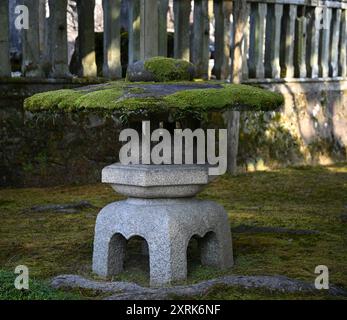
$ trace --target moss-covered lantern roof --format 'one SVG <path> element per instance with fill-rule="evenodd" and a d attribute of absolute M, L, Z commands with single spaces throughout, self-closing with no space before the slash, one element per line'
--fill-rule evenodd
<path fill-rule="evenodd" d="M 232 110 L 239 110 L 268 111 L 278 109 L 283 103 L 282 95 L 258 87 L 213 81 L 193 81 L 145 82 L 115 81 L 102 84 L 88 86 L 79 88 L 51 91 L 37 94 L 25 100 L 24 105 L 25 109 L 32 112 L 41 111 L 62 111 L 66 112 L 88 110 L 126 114 L 149 114 L 162 113 L 183 116 L 190 114 L 205 114 L 209 112 Z M 176 64 L 171 61 L 165 65 L 173 68 L 177 65 L 182 68 L 182 63 Z M 145 63 L 144 67 L 151 65 L 151 72 L 157 72 L 153 65 Z M 165 70 L 165 75 L 170 77 L 170 71 Z M 185 64 L 186 68 L 191 68 L 191 64 Z M 183 73 L 178 74 L 181 79 Z"/>

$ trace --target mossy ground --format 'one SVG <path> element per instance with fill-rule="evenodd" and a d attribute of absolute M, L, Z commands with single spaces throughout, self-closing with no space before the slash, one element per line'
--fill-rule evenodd
<path fill-rule="evenodd" d="M 347 164 L 323 167 L 304 167 L 290 168 L 269 172 L 244 173 L 232 178 L 227 175 L 219 178 L 204 190 L 200 197 L 217 201 L 225 207 L 229 215 L 231 228 L 243 224 L 255 226 L 275 226 L 296 229 L 318 230 L 320 234 L 306 235 L 248 233 L 233 233 L 235 265 L 232 269 L 222 272 L 212 268 L 201 267 L 198 262 L 198 254 L 196 244 L 192 241 L 188 251 L 188 283 L 192 283 L 226 274 L 255 275 L 281 275 L 313 282 L 316 276 L 313 271 L 317 265 L 327 265 L 330 271 L 330 283 L 347 289 L 347 223 L 341 217 L 347 214 Z M 28 266 L 32 277 L 44 281 L 55 275 L 67 273 L 79 274 L 91 277 L 91 259 L 95 219 L 99 209 L 108 203 L 120 199 L 109 186 L 100 184 L 93 185 L 22 189 L 0 189 L 0 268 L 12 273 L 16 265 L 24 264 Z M 315 294 L 293 294 L 273 293 L 262 290 L 250 290 L 217 286 L 204 296 L 195 297 L 199 299 L 326 299 L 332 298 L 322 291 Z M 148 261 L 140 253 L 139 242 L 134 239 L 129 244 L 131 253 L 127 261 L 125 271 L 114 280 L 129 280 L 148 285 Z M 85 210 L 76 214 L 68 214 L 48 212 L 37 213 L 28 211 L 31 206 L 50 203 L 63 203 L 86 199 L 98 208 Z M 67 292 L 66 297 L 72 294 L 84 298 L 100 298 L 99 293 L 81 292 Z"/>

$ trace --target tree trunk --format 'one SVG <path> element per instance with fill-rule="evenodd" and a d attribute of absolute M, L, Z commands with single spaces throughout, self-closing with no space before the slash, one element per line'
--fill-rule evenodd
<path fill-rule="evenodd" d="M 9 50 L 9 4 L 8 0 L 1 0 L 0 3 L 0 77 L 7 77 L 11 76 L 11 70 Z"/>

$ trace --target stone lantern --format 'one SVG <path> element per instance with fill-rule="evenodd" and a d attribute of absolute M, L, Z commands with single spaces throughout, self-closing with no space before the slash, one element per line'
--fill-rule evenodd
<path fill-rule="evenodd" d="M 163 286 L 172 282 L 187 279 L 187 249 L 190 239 L 194 236 L 198 236 L 198 240 L 202 264 L 223 269 L 233 266 L 232 239 L 227 215 L 224 208 L 214 202 L 195 199 L 196 194 L 209 182 L 208 167 L 199 165 L 132 164 L 124 165 L 117 163 L 102 169 L 102 182 L 110 184 L 119 193 L 128 197 L 129 199 L 112 203 L 101 210 L 96 221 L 93 260 L 93 271 L 99 275 L 107 277 L 122 272 L 127 240 L 134 236 L 139 236 L 146 240 L 148 246 L 151 286 Z M 141 97 L 138 103 L 148 104 L 147 99 L 159 99 L 155 103 L 170 95 L 181 94 L 183 98 L 197 90 L 210 101 L 208 108 L 218 107 L 219 99 L 227 85 L 210 83 L 164 82 L 168 80 L 190 81 L 193 74 L 193 66 L 187 62 L 162 58 L 155 58 L 144 62 L 135 63 L 128 69 L 128 80 L 135 82 L 133 86 Z M 170 112 L 175 113 L 176 105 L 173 101 L 159 118 L 153 110 L 151 115 L 167 124 Z M 228 105 L 227 99 L 222 102 L 227 109 Z M 158 107 L 158 114 L 163 113 Z M 136 81 L 143 81 L 137 85 Z"/>

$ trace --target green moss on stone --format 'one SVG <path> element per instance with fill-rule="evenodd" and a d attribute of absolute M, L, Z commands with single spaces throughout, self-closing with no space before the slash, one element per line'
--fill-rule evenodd
<path fill-rule="evenodd" d="M 83 95 L 83 92 L 70 89 L 61 89 L 63 90 L 50 91 L 33 95 L 33 96 L 25 100 L 24 105 L 25 109 L 32 111 L 48 110 L 52 109 L 56 109 L 69 110 L 76 100 Z"/>
<path fill-rule="evenodd" d="M 108 89 L 90 92 L 86 94 L 80 96 L 73 104 L 73 109 L 101 109 L 106 108 L 110 109 L 117 108 L 117 100 L 124 94 L 122 89 L 111 88 L 113 89 Z"/>
<path fill-rule="evenodd" d="M 283 97 L 279 94 L 255 87 L 244 85 L 204 82 L 187 85 L 187 82 L 155 83 L 130 83 L 122 81 L 118 81 L 102 85 L 90 86 L 84 88 L 54 91 L 37 94 L 25 100 L 25 109 L 30 111 L 51 110 L 61 110 L 68 111 L 88 109 L 103 111 L 115 111 L 122 114 L 157 112 L 168 112 L 182 116 L 186 114 L 205 114 L 212 111 L 237 110 L 261 110 L 265 111 L 278 109 L 283 103 Z M 162 94 L 166 89 L 166 95 Z"/>
<path fill-rule="evenodd" d="M 184 60 L 170 58 L 160 57 L 154 57 L 145 61 L 144 68 L 145 66 L 145 70 L 150 71 L 155 77 L 155 81 L 160 82 L 173 81 L 177 81 L 192 80 L 194 75 L 194 65 Z"/>
<path fill-rule="evenodd" d="M 281 106 L 284 101 L 282 95 L 259 88 L 246 85 L 225 84 L 222 89 L 201 89 L 182 91 L 166 96 L 164 99 L 167 103 L 181 110 L 186 110 L 206 112 L 212 110 L 237 109 L 268 110 L 272 110 Z"/>

